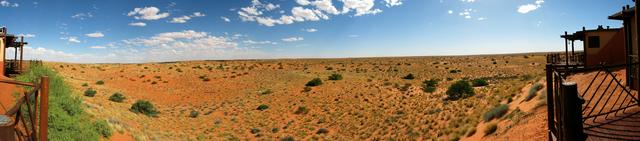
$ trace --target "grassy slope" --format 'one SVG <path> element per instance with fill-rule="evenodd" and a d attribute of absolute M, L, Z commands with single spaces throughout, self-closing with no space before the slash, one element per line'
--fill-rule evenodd
<path fill-rule="evenodd" d="M 83 111 L 81 104 L 81 99 L 71 95 L 71 88 L 65 83 L 64 79 L 51 69 L 44 66 L 35 65 L 30 68 L 29 71 L 17 77 L 16 80 L 28 82 L 39 81 L 38 77 L 44 75 L 49 76 L 50 80 L 49 114 L 49 121 L 48 138 L 53 141 L 68 141 L 73 140 L 81 141 L 100 140 L 100 135 L 96 130 L 88 116 Z"/>

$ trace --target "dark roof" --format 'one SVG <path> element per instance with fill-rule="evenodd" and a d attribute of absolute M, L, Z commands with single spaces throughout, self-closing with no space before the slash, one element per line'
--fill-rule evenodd
<path fill-rule="evenodd" d="M 622 20 L 626 19 L 631 18 L 635 15 L 635 5 L 634 7 L 628 8 L 623 8 L 625 9 L 621 11 L 613 14 L 614 15 L 609 16 L 608 19 L 617 20 Z"/>
<path fill-rule="evenodd" d="M 623 28 L 602 28 L 600 25 L 600 27 L 596 29 L 584 30 L 578 31 L 572 34 L 562 35 L 559 37 L 564 38 L 570 40 L 584 40 L 585 38 L 585 34 L 589 32 L 616 32 L 622 29 Z"/>

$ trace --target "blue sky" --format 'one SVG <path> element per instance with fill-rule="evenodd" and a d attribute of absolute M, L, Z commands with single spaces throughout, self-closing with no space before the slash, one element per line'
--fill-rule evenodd
<path fill-rule="evenodd" d="M 553 51 L 564 50 L 563 41 L 559 36 L 562 32 L 579 30 L 584 26 L 594 29 L 598 25 L 620 27 L 622 22 L 609 20 L 607 16 L 621 10 L 622 5 L 633 4 L 631 0 L 556 0 L 552 1 L 536 0 L 217 0 L 207 1 L 185 0 L 178 1 L 158 0 L 135 0 L 83 1 L 73 0 L 60 1 L 0 0 L 0 17 L 9 17 L 0 21 L 0 25 L 8 27 L 10 33 L 27 36 L 28 45 L 25 57 L 53 61 L 89 63 L 118 62 L 150 62 L 184 60 L 225 59 L 299 58 L 405 56 L 461 55 Z"/>

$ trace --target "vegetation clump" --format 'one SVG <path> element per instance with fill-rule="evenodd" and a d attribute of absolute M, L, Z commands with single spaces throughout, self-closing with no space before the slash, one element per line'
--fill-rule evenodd
<path fill-rule="evenodd" d="M 319 78 L 315 78 L 305 84 L 305 86 L 314 87 L 314 86 L 318 86 L 322 85 L 322 80 Z"/>
<path fill-rule="evenodd" d="M 340 74 L 335 73 L 331 75 L 327 78 L 330 80 L 342 80 L 343 78 L 341 74 Z"/>
<path fill-rule="evenodd" d="M 122 102 L 127 98 L 122 94 L 117 92 L 115 93 L 109 97 L 109 100 L 115 102 Z"/>
<path fill-rule="evenodd" d="M 484 131 L 485 135 L 489 135 L 495 133 L 495 132 L 497 129 L 497 124 L 495 123 L 491 123 L 486 126 Z"/>
<path fill-rule="evenodd" d="M 94 126 L 98 132 L 102 137 L 109 138 L 112 134 L 112 130 L 109 126 L 107 121 L 105 120 L 99 120 L 94 123 Z"/>
<path fill-rule="evenodd" d="M 153 104 L 148 101 L 144 100 L 138 100 L 131 106 L 130 111 L 134 112 L 135 113 L 140 113 L 150 117 L 156 117 L 159 113 L 153 105 Z"/>
<path fill-rule="evenodd" d="M 298 107 L 296 111 L 295 110 L 294 114 L 299 114 L 297 115 L 302 114 L 306 114 L 310 111 L 306 108 L 307 107 L 302 106 Z"/>
<path fill-rule="evenodd" d="M 86 90 L 85 89 L 84 96 L 92 97 L 96 96 L 94 95 L 97 94 L 97 91 L 91 88 L 90 88 Z"/>
<path fill-rule="evenodd" d="M 261 105 L 259 105 L 256 110 L 264 111 L 265 110 L 269 108 L 270 107 L 264 104 Z"/>
<path fill-rule="evenodd" d="M 104 81 L 102 80 L 100 80 L 95 83 L 98 85 L 103 85 L 104 83 Z"/>
<path fill-rule="evenodd" d="M 438 80 L 431 79 L 423 81 L 423 83 L 422 87 L 424 92 L 431 93 L 435 92 L 436 89 L 438 84 Z"/>
<path fill-rule="evenodd" d="M 475 87 L 480 87 L 489 85 L 487 81 L 484 79 L 476 79 L 472 80 L 472 86 Z"/>
<path fill-rule="evenodd" d="M 415 79 L 415 76 L 411 73 L 409 73 L 409 74 L 401 78 L 404 79 L 411 80 Z"/>
<path fill-rule="evenodd" d="M 456 100 L 466 98 L 475 95 L 474 89 L 468 84 L 470 83 L 464 80 L 459 80 L 450 86 L 446 92 L 447 95 L 449 100 Z"/>
<path fill-rule="evenodd" d="M 26 82 L 31 82 L 38 81 L 41 76 L 49 76 L 49 95 L 50 93 L 49 102 L 49 114 L 48 112 L 49 121 L 48 134 L 47 139 L 54 141 L 59 141 L 76 140 L 80 141 L 89 140 L 100 140 L 101 133 L 98 133 L 100 129 L 96 128 L 95 123 L 84 111 L 82 104 L 82 99 L 72 95 L 72 88 L 65 82 L 64 78 L 52 69 L 42 65 L 32 64 L 27 71 L 16 77 L 16 80 Z"/>
<path fill-rule="evenodd" d="M 189 115 L 190 118 L 197 118 L 199 114 L 199 112 L 195 110 L 192 110 Z"/>
<path fill-rule="evenodd" d="M 537 97 L 537 92 L 543 88 L 543 85 L 540 83 L 535 83 L 530 89 L 527 96 L 525 97 L 524 101 L 529 101 L 535 97 L 536 95 Z"/>
<path fill-rule="evenodd" d="M 497 119 L 500 118 L 508 112 L 508 105 L 504 104 L 502 104 L 498 106 L 493 108 L 484 114 L 483 119 L 485 121 L 489 121 L 493 119 Z"/>

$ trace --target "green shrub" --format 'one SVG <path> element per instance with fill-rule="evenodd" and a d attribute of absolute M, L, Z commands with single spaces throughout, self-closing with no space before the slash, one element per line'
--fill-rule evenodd
<path fill-rule="evenodd" d="M 495 133 L 495 131 L 496 131 L 498 127 L 497 128 L 497 124 L 493 123 L 491 123 L 487 125 L 486 126 L 484 131 L 485 135 L 489 135 L 493 133 Z"/>
<path fill-rule="evenodd" d="M 104 83 L 104 81 L 102 80 L 100 80 L 95 83 L 98 85 L 103 85 Z"/>
<path fill-rule="evenodd" d="M 474 95 L 475 94 L 474 90 L 468 82 L 464 80 L 459 80 L 450 86 L 446 92 L 447 95 L 449 100 L 456 100 L 469 97 Z"/>
<path fill-rule="evenodd" d="M 343 78 L 341 74 L 338 74 L 336 73 L 331 75 L 327 78 L 330 80 L 342 80 Z"/>
<path fill-rule="evenodd" d="M 109 123 L 105 120 L 99 120 L 94 123 L 94 126 L 96 130 L 102 137 L 109 138 L 112 134 L 112 130 L 108 124 Z"/>
<path fill-rule="evenodd" d="M 497 119 L 500 118 L 508 112 L 508 105 L 504 104 L 502 104 L 498 106 L 491 109 L 483 115 L 483 120 L 488 122 L 489 121 L 493 119 Z"/>
<path fill-rule="evenodd" d="M 411 73 L 410 73 L 406 76 L 402 77 L 402 79 L 405 79 L 410 80 L 415 79 L 415 76 Z"/>
<path fill-rule="evenodd" d="M 64 78 L 50 68 L 45 66 L 32 64 L 27 71 L 16 77 L 16 80 L 26 82 L 35 82 L 39 81 L 40 76 L 49 76 L 49 96 L 49 111 L 48 115 L 49 121 L 48 133 L 47 138 L 52 141 L 75 141 L 96 140 L 100 140 L 100 134 L 94 129 L 96 129 L 91 119 L 84 111 L 81 98 L 72 95 L 73 92 L 70 86 L 65 82 Z"/>
<path fill-rule="evenodd" d="M 270 107 L 264 104 L 261 105 L 260 104 L 257 108 L 257 110 L 263 111 L 269 108 Z"/>
<path fill-rule="evenodd" d="M 537 97 L 537 92 L 543 88 L 543 85 L 539 83 L 535 83 L 529 90 L 528 94 L 525 98 L 524 101 L 529 101 L 535 97 L 536 95 Z"/>
<path fill-rule="evenodd" d="M 423 90 L 423 91 L 429 93 L 433 93 L 436 89 L 438 84 L 438 80 L 430 79 L 428 80 L 423 81 L 423 86 L 422 84 Z"/>
<path fill-rule="evenodd" d="M 301 106 L 299 107 L 298 107 L 296 111 L 295 110 L 294 114 L 306 114 L 310 111 L 306 108 L 307 107 Z"/>
<path fill-rule="evenodd" d="M 91 88 L 90 88 L 86 90 L 85 89 L 84 96 L 92 97 L 96 96 L 94 95 L 97 94 L 97 91 Z"/>
<path fill-rule="evenodd" d="M 85 87 L 89 86 L 88 85 L 88 83 L 84 83 L 80 86 Z"/>
<path fill-rule="evenodd" d="M 189 115 L 190 118 L 197 118 L 197 117 L 199 114 L 199 112 L 195 110 L 192 110 Z"/>
<path fill-rule="evenodd" d="M 153 105 L 153 104 L 148 101 L 144 100 L 138 100 L 131 106 L 130 111 L 134 112 L 135 113 L 139 113 L 152 117 L 156 117 L 159 113 Z"/>
<path fill-rule="evenodd" d="M 313 79 L 304 85 L 307 86 L 312 87 L 322 85 L 322 80 L 319 78 L 315 78 Z"/>
<path fill-rule="evenodd" d="M 472 81 L 472 86 L 474 87 L 478 87 L 487 86 L 488 84 L 488 82 L 484 79 L 475 79 L 473 80 Z"/>
<path fill-rule="evenodd" d="M 115 102 L 123 102 L 126 98 L 123 94 L 119 93 L 115 93 L 109 97 L 109 100 Z"/>

